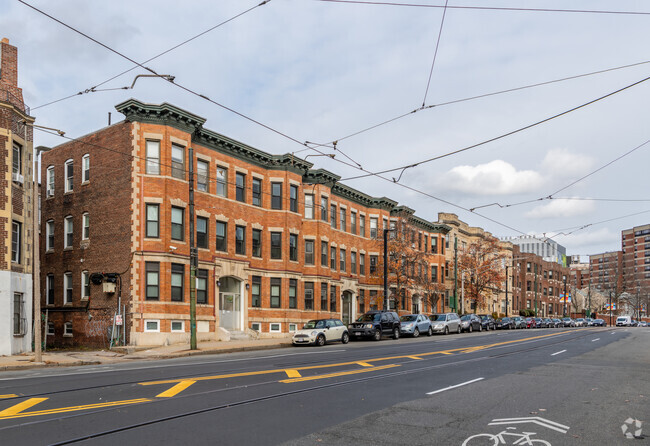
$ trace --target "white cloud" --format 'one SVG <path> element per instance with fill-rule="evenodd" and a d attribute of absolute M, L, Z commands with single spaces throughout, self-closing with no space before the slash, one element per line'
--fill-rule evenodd
<path fill-rule="evenodd" d="M 585 230 L 567 235 L 559 235 L 552 238 L 557 242 L 573 251 L 580 251 L 575 248 L 594 246 L 606 246 L 605 251 L 613 251 L 619 249 L 620 249 L 621 232 L 614 232 L 607 228 L 602 228 L 591 232 L 587 227 Z"/>
<path fill-rule="evenodd" d="M 478 195 L 500 195 L 526 193 L 534 191 L 539 188 L 543 181 L 542 177 L 536 172 L 529 170 L 517 171 L 514 166 L 502 160 L 495 160 L 488 163 L 475 166 L 464 165 L 455 167 L 441 176 L 438 181 L 438 187 Z"/>
<path fill-rule="evenodd" d="M 594 163 L 594 159 L 586 155 L 575 153 L 571 153 L 568 149 L 556 148 L 548 151 L 542 162 L 542 166 L 549 175 L 556 177 L 568 178 L 578 176 L 587 173 L 592 167 Z"/>
<path fill-rule="evenodd" d="M 586 215 L 592 213 L 597 209 L 593 201 L 587 201 L 564 199 L 555 199 L 546 204 L 536 207 L 525 214 L 526 217 L 536 219 L 559 218 L 573 217 Z"/>

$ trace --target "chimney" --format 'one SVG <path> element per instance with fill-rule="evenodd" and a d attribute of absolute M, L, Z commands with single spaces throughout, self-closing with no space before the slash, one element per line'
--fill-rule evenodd
<path fill-rule="evenodd" d="M 17 87 L 17 48 L 9 44 L 9 39 L 3 38 L 0 42 L 0 54 L 1 58 L 0 71 L 0 82 L 6 86 Z"/>

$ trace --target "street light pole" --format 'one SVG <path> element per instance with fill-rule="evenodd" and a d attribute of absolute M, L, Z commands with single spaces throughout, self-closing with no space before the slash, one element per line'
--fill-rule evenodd
<path fill-rule="evenodd" d="M 564 279 L 564 311 L 563 309 L 564 317 L 568 316 L 567 315 L 567 303 L 568 299 L 567 292 L 567 278 L 565 274 Z"/>
<path fill-rule="evenodd" d="M 383 230 L 383 246 L 384 250 L 383 257 L 384 255 L 383 276 L 384 296 L 384 300 L 383 304 L 384 310 L 387 310 L 388 292 L 388 234 L 391 229 L 385 228 Z"/>
<path fill-rule="evenodd" d="M 505 274 L 505 316 L 508 317 L 508 270 L 509 266 L 507 264 L 505 267 L 506 276 Z"/>

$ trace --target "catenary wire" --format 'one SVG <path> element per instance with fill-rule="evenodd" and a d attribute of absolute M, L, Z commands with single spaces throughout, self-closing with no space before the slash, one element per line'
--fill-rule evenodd
<path fill-rule="evenodd" d="M 141 63 L 148 63 L 182 46 L 232 21 L 253 10 L 270 2 L 272 0 L 266 0 L 252 7 L 194 36 L 160 53 Z M 134 66 L 90 88 L 72 95 L 64 97 L 54 101 L 35 107 L 31 108 L 32 111 L 52 104 L 60 102 L 85 93 L 123 89 L 126 89 L 124 87 L 112 89 L 102 89 L 98 90 L 97 88 L 135 69 L 138 66 Z"/>
<path fill-rule="evenodd" d="M 550 121 L 578 110 L 617 94 L 650 80 L 650 75 L 640 80 L 582 104 L 551 116 L 533 123 L 475 144 L 440 155 L 402 166 L 375 172 L 375 174 L 382 174 L 399 171 L 403 171 L 412 168 L 437 160 L 470 150 L 507 137 Z M 373 175 L 373 173 L 361 175 L 344 179 L 342 181 L 363 178 Z"/>
<path fill-rule="evenodd" d="M 603 14 L 628 15 L 650 15 L 650 12 L 634 11 L 591 10 L 587 9 L 562 9 L 540 8 L 503 7 L 479 6 L 462 6 L 448 6 L 447 9 L 478 10 L 503 11 L 530 12 L 580 13 Z M 444 6 L 439 5 L 407 3 L 371 1 L 353 0 L 314 0 L 314 1 L 330 3 L 353 4 L 365 5 L 384 6 L 408 7 L 425 8 L 444 8 Z"/>
<path fill-rule="evenodd" d="M 377 128 L 388 124 L 423 110 L 455 104 L 498 95 L 556 83 L 609 72 L 638 66 L 650 63 L 650 61 L 643 61 L 637 63 L 629 64 L 591 72 L 532 84 L 483 94 L 430 105 L 416 109 L 410 111 L 381 122 L 347 135 L 336 140 L 338 142 L 342 141 Z M 318 144 L 318 146 L 326 146 L 331 143 L 326 144 Z"/>
<path fill-rule="evenodd" d="M 448 2 L 450 0 L 445 0 L 445 5 L 444 7 L 440 25 L 437 39 L 434 53 L 427 84 L 424 96 L 422 103 L 422 107 L 425 107 L 432 76 L 437 56 L 445 19 L 446 15 Z"/>

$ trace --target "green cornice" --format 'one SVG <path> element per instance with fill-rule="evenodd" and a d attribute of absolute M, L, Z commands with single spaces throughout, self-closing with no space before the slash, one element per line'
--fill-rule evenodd
<path fill-rule="evenodd" d="M 396 206 L 392 209 L 391 210 L 391 215 L 394 216 L 403 215 L 405 214 L 411 216 L 415 213 L 415 210 L 403 205 L 399 205 L 401 206 Z"/>
<path fill-rule="evenodd" d="M 372 197 L 348 186 L 337 182 L 331 189 L 333 194 L 370 208 L 390 210 L 398 203 L 385 197 Z"/>
<path fill-rule="evenodd" d="M 328 171 L 324 169 L 314 169 L 306 172 L 303 176 L 303 182 L 309 184 L 323 184 L 332 186 L 338 181 L 340 180 L 340 176 Z"/>
<path fill-rule="evenodd" d="M 419 217 L 412 215 L 410 219 L 411 224 L 422 229 L 430 232 L 437 233 L 447 234 L 452 228 L 444 224 L 434 223 Z"/>
<path fill-rule="evenodd" d="M 134 99 L 129 99 L 115 106 L 116 110 L 124 115 L 128 121 L 167 125 L 189 133 L 193 133 L 198 129 L 202 127 L 206 120 L 199 116 L 167 103 L 163 103 L 159 105 L 153 104 L 147 104 Z"/>

